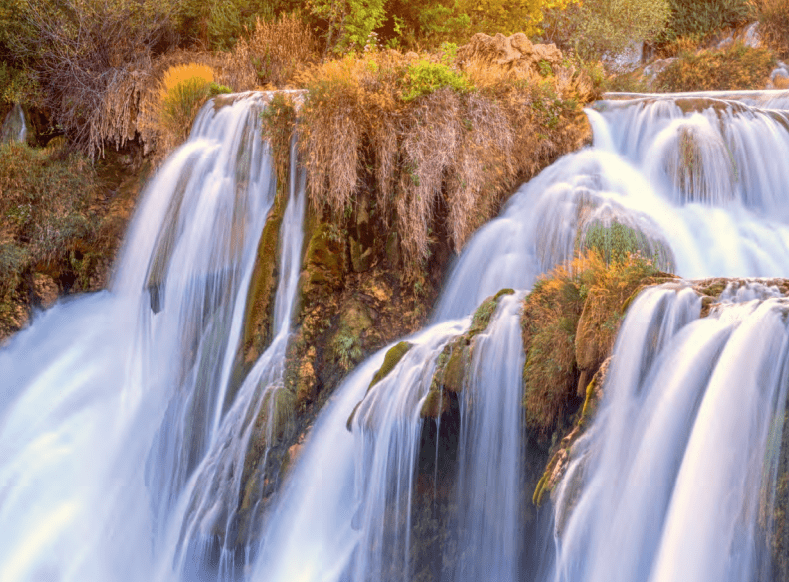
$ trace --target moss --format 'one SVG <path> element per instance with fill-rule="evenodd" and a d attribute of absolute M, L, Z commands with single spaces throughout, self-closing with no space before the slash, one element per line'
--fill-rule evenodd
<path fill-rule="evenodd" d="M 523 403 L 527 426 L 543 434 L 549 434 L 582 404 L 586 394 L 587 382 L 610 353 L 628 300 L 636 289 L 670 276 L 661 273 L 648 261 L 638 256 L 629 256 L 626 261 L 607 264 L 597 252 L 577 258 L 570 269 L 559 267 L 537 283 L 525 300 L 522 319 L 523 342 L 526 355 L 523 371 L 524 385 Z"/>
<path fill-rule="evenodd" d="M 422 407 L 420 413 L 421 418 L 437 418 L 442 415 L 450 409 L 450 404 L 449 395 L 444 393 L 442 390 L 431 390 L 425 399 Z"/>
<path fill-rule="evenodd" d="M 242 351 L 242 361 L 248 366 L 258 359 L 273 337 L 272 321 L 277 282 L 279 234 L 284 212 L 282 197 L 278 196 L 274 207 L 270 213 L 259 242 L 256 259 L 248 295 L 244 324 Z"/>
<path fill-rule="evenodd" d="M 378 383 L 384 379 L 393 369 L 414 345 L 405 341 L 401 341 L 387 351 L 382 366 L 377 370 L 368 386 L 368 392 Z"/>
<path fill-rule="evenodd" d="M 597 383 L 597 378 L 596 375 L 588 385 L 586 389 L 586 396 L 581 413 L 581 419 L 583 420 L 590 416 L 592 412 L 593 407 L 592 400 L 594 396 Z"/>

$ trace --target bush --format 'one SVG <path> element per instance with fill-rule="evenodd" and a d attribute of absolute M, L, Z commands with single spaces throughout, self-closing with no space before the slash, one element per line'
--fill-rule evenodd
<path fill-rule="evenodd" d="M 733 27 L 748 21 L 751 15 L 751 10 L 748 0 L 669 0 L 671 12 L 667 27 L 658 41 L 663 42 L 669 42 L 681 37 L 693 37 L 697 39 L 701 39 L 715 32 L 728 27 Z M 779 3 L 783 0 L 775 0 Z"/>
<path fill-rule="evenodd" d="M 434 63 L 423 59 L 408 66 L 403 82 L 402 100 L 408 102 L 446 87 L 460 93 L 471 91 L 472 87 L 468 79 L 461 73 L 442 63 Z"/>
<path fill-rule="evenodd" d="M 195 116 L 210 95 L 212 84 L 218 90 L 219 86 L 214 83 L 213 69 L 205 65 L 192 63 L 173 67 L 167 70 L 160 85 L 160 110 L 162 131 L 175 143 L 183 141 L 188 135 Z"/>
<path fill-rule="evenodd" d="M 88 207 L 97 189 L 95 174 L 89 160 L 78 154 L 70 155 L 56 148 L 33 149 L 23 144 L 11 143 L 0 147 L 0 215 L 3 228 L 4 242 L 0 249 L 0 296 L 4 297 L 18 282 L 22 273 L 36 265 L 69 262 L 71 253 L 97 236 L 98 221 Z"/>
<path fill-rule="evenodd" d="M 764 37 L 768 44 L 775 48 L 781 58 L 789 58 L 789 3 L 784 0 L 750 0 L 761 25 L 761 30 Z"/>
<path fill-rule="evenodd" d="M 136 81 L 150 71 L 152 56 L 172 45 L 172 6 L 168 0 L 61 0 L 57 2 L 46 0 L 32 0 L 22 3 L 15 17 L 20 24 L 10 34 L 8 46 L 15 61 L 36 71 L 42 89 L 44 106 L 51 112 L 53 125 L 59 125 L 73 143 L 92 156 L 102 153 L 105 141 L 114 141 L 118 146 L 134 136 L 133 118 L 139 106 L 140 88 L 135 86 Z"/>
<path fill-rule="evenodd" d="M 669 17 L 669 9 L 668 0 L 585 0 L 582 4 L 568 6 L 565 10 L 553 10 L 548 13 L 545 24 L 545 34 L 547 39 L 555 42 L 566 49 L 570 49 L 584 59 L 596 60 L 607 54 L 617 54 L 633 42 L 652 40 L 662 32 Z"/>
<path fill-rule="evenodd" d="M 767 49 L 749 47 L 742 44 L 736 44 L 722 51 L 704 51 L 694 54 L 684 53 L 657 75 L 655 85 L 659 91 L 674 92 L 723 90 L 746 90 L 764 88 L 776 63 L 773 53 Z"/>

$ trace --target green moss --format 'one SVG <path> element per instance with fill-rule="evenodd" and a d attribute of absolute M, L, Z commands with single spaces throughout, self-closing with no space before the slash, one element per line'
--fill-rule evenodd
<path fill-rule="evenodd" d="M 244 324 L 242 350 L 242 360 L 247 365 L 251 365 L 262 353 L 273 337 L 272 318 L 277 281 L 277 268 L 279 233 L 283 217 L 283 206 L 279 197 L 269 215 L 258 245 L 256 260 L 249 289 Z"/>
<path fill-rule="evenodd" d="M 582 410 L 581 415 L 581 421 L 587 418 L 592 412 L 592 401 L 594 396 L 597 383 L 597 377 L 596 375 L 588 385 L 586 389 L 586 396 Z"/>
<path fill-rule="evenodd" d="M 449 396 L 440 390 L 431 390 L 426 397 L 420 412 L 421 418 L 437 418 L 449 410 Z"/>
<path fill-rule="evenodd" d="M 377 370 L 368 386 L 367 392 L 387 376 L 413 346 L 413 344 L 405 341 L 401 341 L 387 351 L 382 366 Z"/>

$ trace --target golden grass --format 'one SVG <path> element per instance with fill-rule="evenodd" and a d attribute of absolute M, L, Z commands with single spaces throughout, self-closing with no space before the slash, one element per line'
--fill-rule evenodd
<path fill-rule="evenodd" d="M 296 74 L 296 81 L 309 91 L 298 120 L 301 153 L 307 167 L 311 203 L 318 212 L 328 209 L 339 221 L 353 206 L 356 194 L 364 188 L 376 194 L 376 210 L 383 224 L 398 231 L 407 278 L 416 278 L 430 257 L 437 232 L 445 232 L 458 252 L 474 231 L 498 211 L 502 202 L 522 180 L 527 179 L 554 157 L 578 147 L 585 124 L 580 105 L 594 95 L 584 88 L 592 84 L 581 70 L 557 67 L 557 75 L 544 78 L 474 61 L 459 64 L 439 55 L 407 56 L 391 49 L 333 60 L 305 68 Z M 436 76 L 418 88 L 419 97 L 409 100 L 414 92 L 412 70 L 426 61 L 455 72 Z M 462 91 L 451 85 L 434 85 L 434 80 L 461 76 L 468 81 Z"/>
<path fill-rule="evenodd" d="M 212 68 L 205 64 L 190 62 L 190 63 L 175 65 L 168 68 L 164 73 L 159 85 L 159 94 L 160 104 L 162 104 L 170 97 L 177 86 L 194 78 L 202 80 L 207 85 L 214 82 L 214 73 Z"/>

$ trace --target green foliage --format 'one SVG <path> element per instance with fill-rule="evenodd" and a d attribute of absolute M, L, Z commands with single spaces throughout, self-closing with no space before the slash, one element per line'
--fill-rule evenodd
<path fill-rule="evenodd" d="M 25 144 L 12 143 L 0 146 L 0 190 L 3 194 L 0 200 L 0 223 L 8 240 L 0 246 L 0 296 L 4 297 L 18 283 L 22 273 L 34 265 L 70 261 L 70 254 L 86 241 L 93 240 L 97 233 L 97 220 L 87 206 L 96 186 L 95 174 L 88 160 L 78 155 L 67 155 L 61 150 L 48 148 L 43 150 L 30 148 Z"/>
<path fill-rule="evenodd" d="M 362 352 L 359 337 L 352 332 L 349 328 L 343 326 L 332 341 L 332 348 L 337 358 L 339 364 L 345 371 L 349 370 L 361 360 L 362 356 Z"/>
<path fill-rule="evenodd" d="M 410 102 L 417 98 L 434 92 L 440 89 L 447 87 L 460 93 L 465 93 L 473 89 L 471 83 L 463 73 L 454 70 L 445 63 L 435 63 L 422 59 L 415 63 L 409 65 L 403 80 L 403 90 L 401 98 L 404 102 Z"/>
<path fill-rule="evenodd" d="M 208 87 L 208 93 L 210 97 L 214 97 L 221 94 L 229 94 L 233 92 L 232 88 L 224 85 L 219 84 L 215 82 L 211 82 Z"/>
<path fill-rule="evenodd" d="M 683 53 L 672 63 L 657 75 L 655 82 L 660 91 L 675 92 L 719 90 L 746 90 L 764 87 L 776 61 L 774 55 L 767 49 L 749 47 L 743 44 L 736 44 L 722 51 L 703 51 L 697 54 Z"/>
<path fill-rule="evenodd" d="M 21 69 L 15 68 L 5 62 L 0 61 L 0 104 L 8 104 L 19 103 L 23 105 L 38 105 L 41 100 L 40 87 L 33 74 L 29 69 Z"/>
<path fill-rule="evenodd" d="M 738 25 L 747 21 L 751 15 L 751 11 L 748 0 L 669 0 L 670 8 L 670 16 L 667 27 L 659 40 L 662 42 L 671 41 L 679 37 L 688 37 L 703 38 L 711 33 L 724 28 Z"/>
<path fill-rule="evenodd" d="M 598 253 L 607 264 L 616 263 L 625 263 L 632 257 L 636 256 L 646 258 L 656 267 L 670 272 L 674 267 L 672 254 L 669 248 L 661 241 L 655 241 L 641 231 L 616 221 L 612 221 L 608 224 L 601 222 L 595 222 L 589 226 L 584 234 L 580 251 L 585 252 L 592 250 Z"/>
<path fill-rule="evenodd" d="M 381 26 L 385 22 L 384 0 L 310 0 L 308 4 L 311 14 L 315 17 L 326 22 L 325 40 L 327 48 L 336 52 L 362 49 L 370 43 L 374 44 L 373 31 Z"/>
<path fill-rule="evenodd" d="M 669 17 L 669 0 L 586 0 L 582 3 L 571 5 L 563 10 L 550 10 L 546 16 L 545 30 L 547 39 L 573 51 L 584 59 L 597 60 L 605 54 L 615 54 L 620 52 L 632 42 L 652 40 L 663 31 Z"/>

